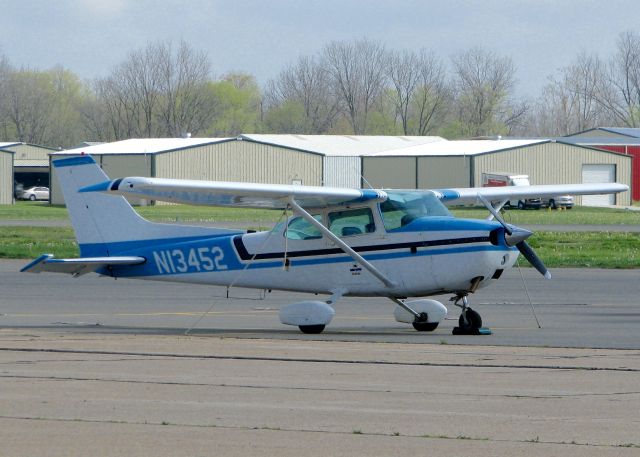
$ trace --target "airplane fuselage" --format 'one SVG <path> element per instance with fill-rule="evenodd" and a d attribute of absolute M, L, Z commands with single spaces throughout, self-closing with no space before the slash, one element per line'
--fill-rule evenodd
<path fill-rule="evenodd" d="M 133 254 L 146 258 L 146 263 L 137 266 L 117 267 L 101 273 L 119 277 L 216 285 L 234 285 L 242 287 L 331 294 L 338 290 L 345 295 L 360 296 L 426 296 L 444 292 L 468 291 L 473 280 L 479 277 L 476 287 L 484 287 L 503 270 L 512 266 L 519 252 L 505 244 L 501 226 L 497 222 L 459 219 L 448 217 L 426 217 L 415 220 L 403 230 L 387 232 L 380 223 L 373 232 L 343 237 L 344 241 L 394 282 L 394 286 L 389 288 L 359 265 L 348 255 L 326 238 L 290 239 L 284 229 L 267 232 L 183 239 L 151 241 L 135 246 L 112 247 L 121 255 Z"/>

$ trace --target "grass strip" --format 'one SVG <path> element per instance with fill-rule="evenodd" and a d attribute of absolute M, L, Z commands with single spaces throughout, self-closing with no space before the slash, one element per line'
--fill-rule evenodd
<path fill-rule="evenodd" d="M 539 232 L 530 238 L 529 242 L 548 267 L 618 268 L 624 269 L 640 267 L 640 233 L 596 232 Z M 78 257 L 79 253 L 72 228 L 40 227 L 31 226 L 27 227 L 0 227 L 0 258 L 23 259 L 34 258 L 44 253 L 51 253 L 58 257 Z M 521 265 L 528 267 L 528 263 L 521 258 Z"/>
<path fill-rule="evenodd" d="M 157 222 L 250 222 L 257 226 L 261 223 L 272 224 L 278 220 L 282 212 L 278 210 L 268 210 L 244 208 L 232 208 L 186 205 L 157 205 L 135 208 L 144 217 Z M 568 225 L 640 225 L 640 211 L 632 211 L 625 209 L 586 207 L 579 206 L 569 210 L 509 210 L 504 213 L 504 219 L 513 224 Z M 52 206 L 44 202 L 19 201 L 14 205 L 0 205 L 0 220 L 68 220 L 68 214 L 65 206 Z M 454 207 L 450 210 L 458 217 L 484 219 L 490 214 L 485 208 Z"/>

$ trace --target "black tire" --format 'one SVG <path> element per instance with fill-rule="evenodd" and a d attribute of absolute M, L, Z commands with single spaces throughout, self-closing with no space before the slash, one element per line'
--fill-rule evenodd
<path fill-rule="evenodd" d="M 525 209 L 525 206 L 523 201 L 519 201 L 517 206 L 519 210 L 521 210 Z"/>
<path fill-rule="evenodd" d="M 417 323 L 415 322 L 412 324 L 415 330 L 420 331 L 426 331 L 430 332 L 435 330 L 438 326 L 439 322 L 431 323 L 425 322 L 421 323 Z"/>
<path fill-rule="evenodd" d="M 29 198 L 30 201 L 34 201 L 36 200 L 36 196 L 34 195 L 30 195 Z"/>
<path fill-rule="evenodd" d="M 482 320 L 480 315 L 475 311 L 470 308 L 467 308 L 466 313 L 467 322 L 466 323 L 461 313 L 459 320 L 459 328 L 466 330 L 478 329 L 482 327 Z"/>
<path fill-rule="evenodd" d="M 309 334 L 317 334 L 322 333 L 325 328 L 325 325 L 321 324 L 319 325 L 300 325 L 299 328 L 302 333 Z"/>

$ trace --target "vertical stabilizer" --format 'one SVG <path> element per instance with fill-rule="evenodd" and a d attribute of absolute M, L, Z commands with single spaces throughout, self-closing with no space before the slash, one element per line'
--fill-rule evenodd
<path fill-rule="evenodd" d="M 109 256 L 128 250 L 139 241 L 159 242 L 163 240 L 199 237 L 208 237 L 239 232 L 230 230 L 154 223 L 150 222 L 140 216 L 131 206 L 124 197 L 94 193 L 81 193 L 77 191 L 81 188 L 109 180 L 109 178 L 91 156 L 84 156 L 55 160 L 51 163 L 56 171 L 73 227 L 75 232 L 82 256 Z"/>

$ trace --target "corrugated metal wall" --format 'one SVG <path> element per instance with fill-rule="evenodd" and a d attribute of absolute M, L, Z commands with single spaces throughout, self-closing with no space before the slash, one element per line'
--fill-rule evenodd
<path fill-rule="evenodd" d="M 432 189 L 456 187 L 471 187 L 471 160 L 469 156 L 448 156 L 446 157 L 419 157 L 417 162 L 418 188 L 423 189 Z"/>
<path fill-rule="evenodd" d="M 283 184 L 290 184 L 296 180 L 305 185 L 321 185 L 322 173 L 322 156 L 283 148 L 246 141 L 230 141 L 156 155 L 156 177 L 167 178 L 249 182 Z"/>
<path fill-rule="evenodd" d="M 110 179 L 113 179 L 130 176 L 139 176 L 148 177 L 152 176 L 152 162 L 153 158 L 151 155 L 135 154 L 123 154 L 119 155 L 93 155 L 94 159 L 103 169 Z M 51 167 L 50 197 L 52 204 L 64 204 L 64 199 L 56 175 L 55 167 Z M 65 155 L 52 156 L 52 160 L 63 158 L 76 157 L 80 155 Z M 145 204 L 146 202 L 136 199 L 127 199 L 133 204 Z"/>
<path fill-rule="evenodd" d="M 361 165 L 362 161 L 360 157 L 324 156 L 323 175 L 323 185 L 332 187 L 362 188 L 362 172 Z"/>
<path fill-rule="evenodd" d="M 50 204 L 60 205 L 64 204 L 64 199 L 58 181 L 56 172 L 54 167 L 50 166 L 51 175 L 50 178 Z M 68 155 L 50 156 L 50 161 L 60 159 L 80 156 L 79 155 Z M 93 159 L 98 160 L 97 157 Z"/>
<path fill-rule="evenodd" d="M 582 177 L 582 164 L 616 164 L 616 181 L 631 186 L 631 157 L 618 155 L 587 148 L 559 143 L 545 143 L 526 147 L 475 156 L 473 160 L 473 185 L 480 185 L 482 172 L 488 172 L 497 171 L 529 175 L 532 184 L 562 184 L 581 183 Z M 626 192 L 617 196 L 617 204 L 630 205 L 630 192 Z M 576 197 L 576 203 L 581 203 L 580 198 Z"/>
<path fill-rule="evenodd" d="M 416 189 L 416 165 L 417 157 L 400 157 L 378 156 L 376 157 L 363 157 L 362 160 L 363 177 L 375 188 Z"/>
<path fill-rule="evenodd" d="M 133 176 L 152 177 L 152 169 L 153 155 L 147 154 L 139 154 L 123 155 L 119 154 L 117 155 L 103 155 L 95 157 L 95 159 L 110 179 L 114 179 L 122 177 Z"/>
<path fill-rule="evenodd" d="M 0 151 L 0 204 L 13 204 L 13 154 L 5 151 Z"/>
<path fill-rule="evenodd" d="M 49 158 L 49 154 L 56 151 L 56 150 L 28 144 L 21 144 L 8 148 L 8 149 L 15 152 L 15 162 L 16 166 L 19 166 L 21 161 L 28 161 L 31 166 L 33 161 L 40 161 L 42 166 L 48 166 Z"/>
<path fill-rule="evenodd" d="M 95 158 L 98 162 L 105 173 L 112 179 L 123 177 L 131 176 L 152 177 L 152 169 L 153 155 L 147 154 L 132 154 L 128 155 L 122 154 L 116 155 L 102 155 Z M 145 199 L 141 199 L 126 197 L 129 202 L 134 205 L 147 205 L 148 203 Z"/>

